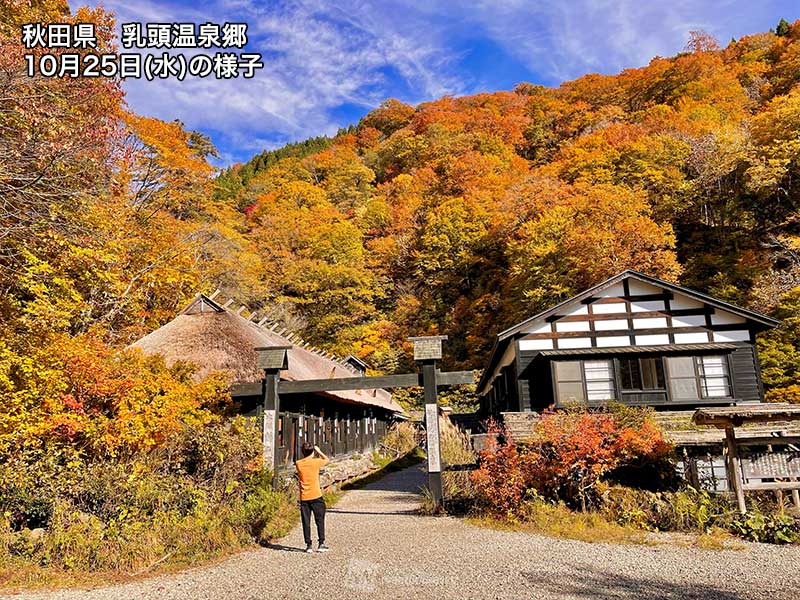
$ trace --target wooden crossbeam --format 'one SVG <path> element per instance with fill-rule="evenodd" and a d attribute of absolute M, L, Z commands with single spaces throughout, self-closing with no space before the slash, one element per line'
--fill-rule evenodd
<path fill-rule="evenodd" d="M 335 378 L 325 379 L 294 381 L 279 381 L 278 386 L 278 394 L 326 392 L 365 389 L 402 388 L 422 386 L 422 375 L 418 373 L 379 376 Z M 441 372 L 437 370 L 437 383 L 439 387 L 445 386 L 471 384 L 475 382 L 472 371 Z M 246 384 L 235 384 L 231 390 L 232 396 L 240 396 L 259 395 L 262 391 L 262 383 L 250 383 Z"/>

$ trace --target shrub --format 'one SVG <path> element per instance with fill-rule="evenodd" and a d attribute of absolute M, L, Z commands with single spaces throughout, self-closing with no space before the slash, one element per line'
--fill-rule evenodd
<path fill-rule="evenodd" d="M 593 412 L 584 408 L 561 412 L 548 412 L 535 424 L 533 442 L 519 447 L 511 441 L 501 445 L 491 438 L 486 449 L 480 453 L 480 468 L 472 475 L 482 500 L 489 506 L 502 513 L 514 512 L 518 503 L 532 490 L 551 501 L 561 501 L 586 511 L 597 499 L 597 486 L 604 476 L 621 467 L 660 460 L 672 450 L 646 411 L 613 407 Z"/>
<path fill-rule="evenodd" d="M 417 445 L 417 432 L 415 426 L 407 421 L 400 421 L 390 426 L 386 434 L 382 439 L 379 444 L 382 453 L 387 456 L 398 458 L 412 451 Z"/>
<path fill-rule="evenodd" d="M 777 512 L 770 514 L 765 514 L 759 511 L 752 510 L 745 515 L 737 516 L 731 523 L 729 527 L 731 531 L 744 538 L 752 541 L 779 544 L 796 543 L 800 542 L 800 519 L 783 512 Z"/>
<path fill-rule="evenodd" d="M 601 411 L 575 410 L 568 412 L 551 412 L 544 414 L 535 427 L 535 441 L 531 450 L 538 458 L 531 463 L 535 466 L 533 476 L 538 490 L 547 497 L 573 503 L 577 498 L 583 511 L 594 500 L 596 487 L 599 481 L 610 472 L 623 466 L 657 459 L 670 452 L 671 448 L 665 440 L 661 431 L 645 411 L 615 408 Z"/>
<path fill-rule="evenodd" d="M 258 542 L 265 543 L 286 532 L 297 518 L 293 495 L 272 490 L 270 473 L 260 470 L 260 435 L 257 425 L 241 417 L 230 421 L 216 421 L 201 427 L 186 427 L 156 450 L 132 457 L 73 462 L 67 465 L 54 461 L 37 460 L 26 465 L 18 455 L 16 462 L 0 466 L 0 513 L 6 516 L 0 535 L 0 560 L 8 571 L 0 576 L 23 577 L 26 568 L 47 568 L 59 571 L 137 573 L 163 561 L 186 564 Z M 41 458 L 35 452 L 27 458 Z"/>
<path fill-rule="evenodd" d="M 722 496 L 709 494 L 705 491 L 692 488 L 676 492 L 653 492 L 646 490 L 639 490 L 621 486 L 601 487 L 600 500 L 600 512 L 613 521 L 622 525 L 630 525 L 643 529 L 660 531 L 704 532 L 713 526 L 722 524 L 732 508 L 729 500 Z"/>
<path fill-rule="evenodd" d="M 439 417 L 440 441 L 440 450 L 442 459 L 445 464 L 452 465 L 473 464 L 477 458 L 472 448 L 469 435 L 463 432 L 446 417 Z"/>
<path fill-rule="evenodd" d="M 477 459 L 472 447 L 469 435 L 463 432 L 446 417 L 440 417 L 440 448 L 443 465 L 473 465 Z M 469 471 L 451 471 L 445 470 L 442 474 L 443 500 L 448 512 L 456 514 L 467 512 L 471 507 L 475 493 Z"/>
<path fill-rule="evenodd" d="M 479 468 L 471 473 L 471 480 L 474 485 L 477 500 L 485 509 L 512 519 L 521 510 L 523 500 L 536 492 L 532 475 L 533 470 L 532 461 L 537 458 L 525 448 L 521 449 L 510 439 L 505 443 L 499 443 L 497 434 L 503 431 L 494 421 L 487 425 L 488 434 L 486 448 L 479 453 Z"/>

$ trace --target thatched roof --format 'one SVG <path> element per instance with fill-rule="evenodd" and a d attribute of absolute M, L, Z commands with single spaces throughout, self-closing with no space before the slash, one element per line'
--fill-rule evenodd
<path fill-rule="evenodd" d="M 139 348 L 147 354 L 161 354 L 169 366 L 179 360 L 193 363 L 198 369 L 194 377 L 198 380 L 217 370 L 230 373 L 235 384 L 261 382 L 263 374 L 257 367 L 256 347 L 291 346 L 288 356 L 289 368 L 281 373 L 281 378 L 290 381 L 350 377 L 356 376 L 353 369 L 318 352 L 302 347 L 273 331 L 243 317 L 201 294 L 173 320 L 134 343 L 131 347 Z M 331 396 L 349 402 L 378 407 L 397 412 L 404 411 L 385 389 L 373 390 L 355 390 L 326 392 Z"/>

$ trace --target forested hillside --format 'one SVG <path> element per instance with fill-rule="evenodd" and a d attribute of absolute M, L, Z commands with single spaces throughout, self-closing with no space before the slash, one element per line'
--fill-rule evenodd
<path fill-rule="evenodd" d="M 264 304 L 282 307 L 282 314 L 308 338 L 339 353 L 353 350 L 378 368 L 390 370 L 402 360 L 402 340 L 411 333 L 449 333 L 449 349 L 460 366 L 480 367 L 496 331 L 623 269 L 634 268 L 785 319 L 784 327 L 761 346 L 766 383 L 780 387 L 796 380 L 800 272 L 798 214 L 800 195 L 800 25 L 781 22 L 775 32 L 750 35 L 721 48 L 713 38 L 696 31 L 684 53 L 612 76 L 589 75 L 555 89 L 522 83 L 513 91 L 443 99 L 413 107 L 390 99 L 317 152 L 292 150 L 296 156 L 250 163 L 224 174 L 220 199 L 245 211 L 245 236 L 266 268 L 249 296 Z"/>
<path fill-rule="evenodd" d="M 198 292 L 220 289 L 335 354 L 354 353 L 385 373 L 410 367 L 408 335 L 447 333 L 447 367 L 480 368 L 498 330 L 628 267 L 670 279 L 782 319 L 783 326 L 760 341 L 763 374 L 772 398 L 800 399 L 800 20 L 720 46 L 705 34 L 695 33 L 685 53 L 611 76 L 588 75 L 554 89 L 522 83 L 514 90 L 432 101 L 415 107 L 391 99 L 332 138 L 320 137 L 262 153 L 249 162 L 218 173 L 208 161 L 217 151 L 205 135 L 131 111 L 117 79 L 27 78 L 18 27 L 27 22 L 95 22 L 102 52 L 114 45 L 114 15 L 102 9 L 70 11 L 65 0 L 9 1 L 0 6 L 0 558 L 0 580 L 34 582 L 27 568 L 142 572 L 166 559 L 189 562 L 276 535 L 292 511 L 289 497 L 272 491 L 261 470 L 257 428 L 226 419 L 234 412 L 224 373 L 195 381 L 192 364 L 167 365 L 125 347 L 171 319 Z M 46 527 L 46 538 L 24 537 Z"/>
<path fill-rule="evenodd" d="M 705 33 L 694 32 L 686 52 L 611 76 L 589 75 L 554 89 L 523 83 L 514 90 L 440 99 L 413 107 L 391 99 L 333 138 L 319 137 L 262 154 L 217 175 L 206 159 L 216 151 L 205 136 L 127 110 L 118 82 L 106 80 L 30 80 L 22 76 L 22 51 L 14 34 L 17 23 L 63 14 L 65 3 L 54 0 L 5 17 L 0 152 L 4 207 L 0 243 L 1 380 L 6 388 L 37 398 L 34 365 L 62 360 L 58 349 L 85 339 L 117 349 L 165 322 L 197 292 L 217 289 L 267 313 L 325 349 L 341 354 L 354 352 L 380 371 L 406 367 L 409 334 L 447 333 L 451 366 L 480 368 L 497 331 L 627 267 L 665 278 L 784 319 L 782 330 L 765 338 L 761 350 L 766 384 L 779 387 L 796 383 L 800 344 L 800 22 L 732 41 L 724 49 Z M 99 10 L 78 15 L 98 22 L 107 44 L 112 39 L 112 16 Z"/>

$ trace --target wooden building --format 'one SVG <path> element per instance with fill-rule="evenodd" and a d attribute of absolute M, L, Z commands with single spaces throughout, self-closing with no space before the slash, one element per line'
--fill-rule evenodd
<path fill-rule="evenodd" d="M 659 410 L 763 401 L 763 390 L 755 348 L 756 335 L 777 325 L 777 321 L 760 314 L 740 308 L 698 292 L 634 271 L 625 271 L 500 333 L 479 385 L 483 415 L 496 415 L 502 412 L 535 412 L 573 402 L 597 405 L 613 400 L 628 404 L 654 407 Z"/>
<path fill-rule="evenodd" d="M 264 320 L 257 322 L 242 316 L 242 309 L 235 311 L 207 296 L 199 294 L 193 302 L 168 323 L 132 344 L 147 354 L 162 354 L 169 366 L 179 360 L 191 362 L 197 366 L 196 378 L 200 379 L 212 372 L 221 371 L 229 373 L 233 381 L 231 392 L 242 414 L 252 416 L 260 415 L 263 397 L 262 386 L 263 372 L 257 368 L 256 347 L 292 346 L 288 353 L 288 370 L 281 372 L 282 380 L 293 381 L 355 377 L 363 374 L 362 362 L 352 356 L 348 362 L 339 361 L 280 329 L 277 325 L 268 326 Z M 278 461 L 288 467 L 298 457 L 301 444 L 306 441 L 319 445 L 324 452 L 333 456 L 367 452 L 375 448 L 390 424 L 402 415 L 403 410 L 385 389 L 336 391 L 308 394 L 282 394 L 278 426 Z"/>
<path fill-rule="evenodd" d="M 493 416 L 504 422 L 508 433 L 520 442 L 529 437 L 540 411 L 576 402 L 597 406 L 610 401 L 656 409 L 655 417 L 677 450 L 676 467 L 692 485 L 714 492 L 729 491 L 722 432 L 692 423 L 696 408 L 762 403 L 764 396 L 755 344 L 757 334 L 779 325 L 776 320 L 636 271 L 625 271 L 500 333 L 478 387 L 482 417 Z M 770 432 L 758 427 L 741 427 L 735 435 L 744 440 L 771 435 L 800 436 L 796 424 L 784 424 Z"/>

